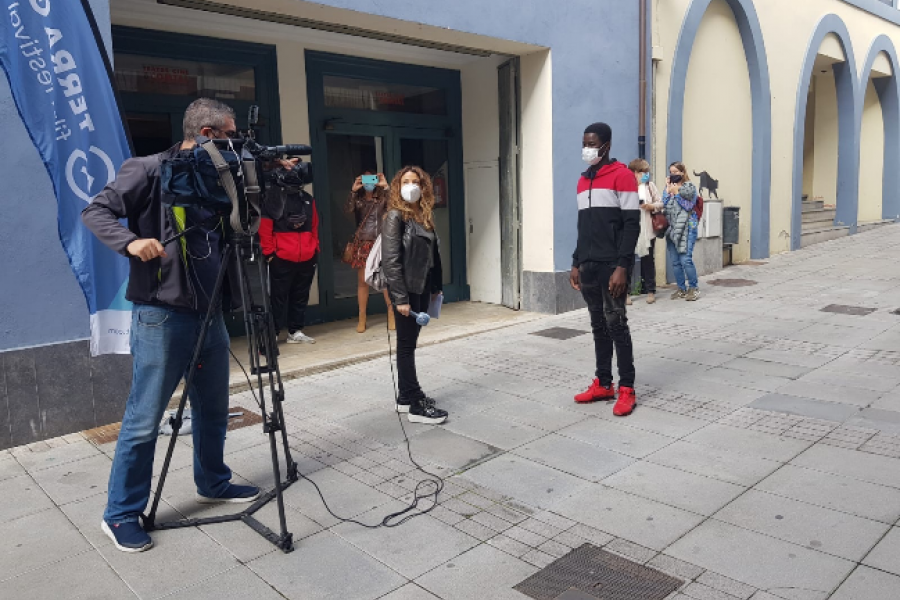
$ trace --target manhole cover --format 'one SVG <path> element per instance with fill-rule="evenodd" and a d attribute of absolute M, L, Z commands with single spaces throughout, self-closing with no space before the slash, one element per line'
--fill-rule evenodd
<path fill-rule="evenodd" d="M 707 282 L 709 285 L 734 288 L 739 287 L 745 287 L 757 285 L 756 281 L 745 279 L 716 279 Z"/>
<path fill-rule="evenodd" d="M 866 316 L 876 311 L 878 309 L 855 306 L 841 305 L 830 305 L 821 309 L 821 312 L 825 312 L 845 315 Z"/>
<path fill-rule="evenodd" d="M 536 600 L 554 600 L 573 589 L 600 600 L 663 600 L 681 587 L 683 581 L 614 554 L 610 553 L 590 544 L 584 544 L 514 587 L 519 592 Z"/>
<path fill-rule="evenodd" d="M 596 596 L 590 595 L 580 591 L 572 587 L 554 600 L 599 600 Z"/>
<path fill-rule="evenodd" d="M 583 335 L 587 335 L 587 331 L 559 327 L 555 327 L 531 333 L 534 335 L 560 340 L 566 340 Z"/>

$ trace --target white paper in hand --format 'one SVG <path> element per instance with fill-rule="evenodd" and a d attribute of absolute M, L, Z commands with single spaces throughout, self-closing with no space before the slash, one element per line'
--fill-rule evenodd
<path fill-rule="evenodd" d="M 440 317 L 441 309 L 443 302 L 443 294 L 439 293 L 436 297 L 433 297 L 429 305 L 427 312 L 429 316 L 433 319 L 437 319 Z"/>

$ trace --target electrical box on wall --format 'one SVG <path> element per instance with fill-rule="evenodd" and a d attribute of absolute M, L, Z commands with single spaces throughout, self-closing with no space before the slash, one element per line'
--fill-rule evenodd
<path fill-rule="evenodd" d="M 712 200 L 704 200 L 704 206 L 703 215 L 699 223 L 698 234 L 698 238 L 717 238 L 722 236 L 722 224 L 723 206 L 721 200 Z"/>

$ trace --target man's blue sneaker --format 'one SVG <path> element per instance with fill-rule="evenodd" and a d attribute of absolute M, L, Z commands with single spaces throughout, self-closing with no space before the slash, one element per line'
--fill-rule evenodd
<path fill-rule="evenodd" d="M 230 484 L 224 493 L 218 497 L 213 498 L 204 496 L 198 493 L 196 499 L 198 503 L 205 504 L 234 503 L 246 503 L 253 502 L 259 498 L 260 494 L 259 487 Z"/>
<path fill-rule="evenodd" d="M 118 550 L 129 553 L 140 552 L 150 549 L 153 543 L 149 535 L 146 533 L 138 522 L 129 522 L 114 524 L 109 524 L 103 519 L 101 526 L 102 531 L 111 539 Z"/>

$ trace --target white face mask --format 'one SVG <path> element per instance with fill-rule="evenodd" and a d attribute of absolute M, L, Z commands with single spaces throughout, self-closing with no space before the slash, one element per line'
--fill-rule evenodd
<path fill-rule="evenodd" d="M 401 188 L 401 197 L 406 201 L 410 203 L 415 203 L 420 199 L 421 195 L 421 189 L 419 185 L 415 184 L 404 184 Z"/>
<path fill-rule="evenodd" d="M 608 150 L 607 144 L 603 144 L 600 148 L 592 148 L 584 147 L 582 151 L 582 157 L 583 161 L 591 165 L 597 165 L 606 154 Z"/>

